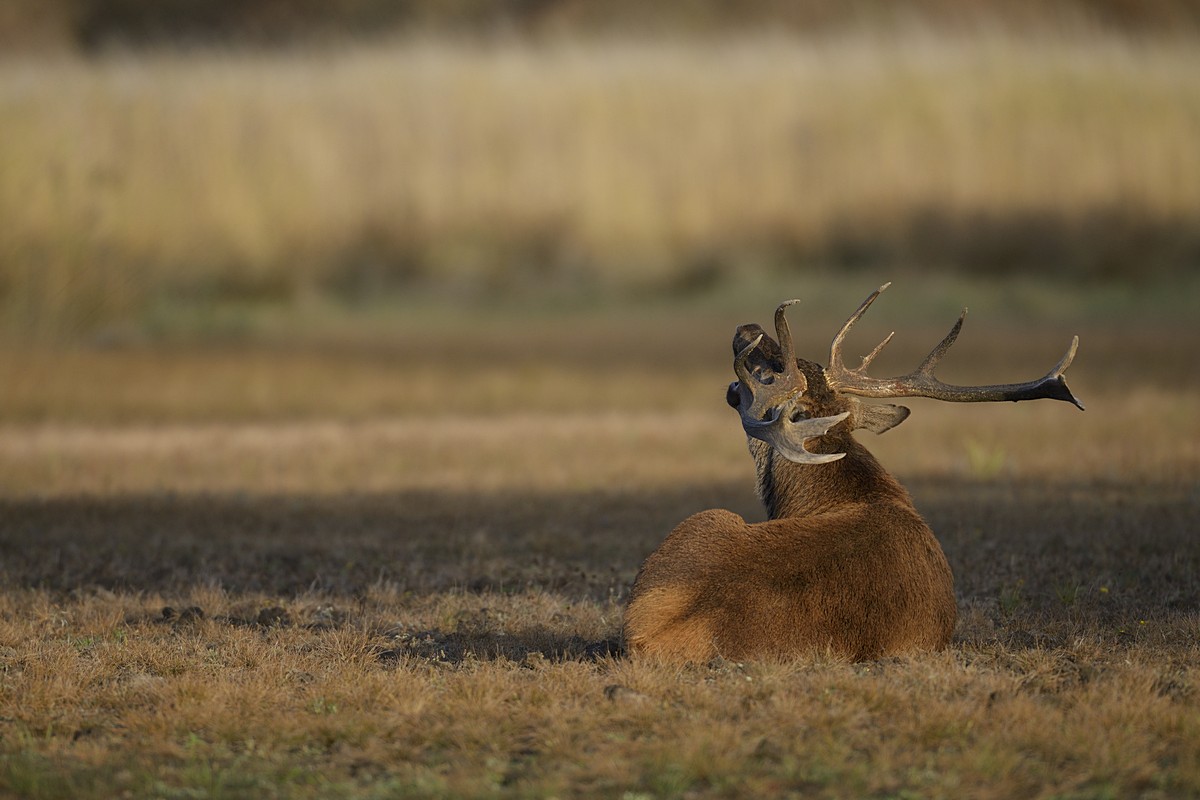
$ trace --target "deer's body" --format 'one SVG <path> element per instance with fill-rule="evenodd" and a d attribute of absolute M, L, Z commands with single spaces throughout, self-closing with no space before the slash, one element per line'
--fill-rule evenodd
<path fill-rule="evenodd" d="M 643 565 L 626 610 L 625 637 L 629 651 L 679 662 L 706 662 L 719 655 L 734 660 L 756 657 L 782 657 L 807 650 L 828 650 L 853 660 L 868 660 L 887 654 L 944 648 L 949 641 L 957 617 L 951 570 L 933 533 L 914 508 L 907 492 L 850 433 L 831 433 L 809 447 L 815 452 L 846 452 L 845 458 L 822 465 L 798 465 L 780 456 L 766 443 L 751 438 L 750 445 L 757 466 L 759 495 L 772 518 L 752 525 L 728 510 L 709 510 L 683 520 Z"/>
<path fill-rule="evenodd" d="M 909 410 L 898 406 L 867 406 L 851 395 L 847 375 L 860 374 L 873 355 L 856 372 L 840 371 L 840 338 L 879 292 L 864 304 L 835 340 L 830 369 L 794 357 L 781 306 L 776 316 L 781 348 L 755 325 L 741 326 L 734 338 L 735 368 L 741 381 L 731 384 L 727 401 L 741 413 L 757 473 L 757 489 L 771 519 L 752 524 L 728 510 L 706 510 L 680 523 L 643 565 L 634 584 L 625 615 L 624 636 L 629 652 L 673 662 L 705 662 L 717 656 L 733 659 L 785 657 L 807 651 L 827 651 L 856 661 L 947 646 L 957 618 L 951 571 L 933 533 L 915 509 L 906 491 L 851 434 L 861 427 L 881 433 L 905 420 Z M 998 390 L 1073 400 L 1060 377 L 1071 354 L 1051 373 L 1063 390 L 1031 389 L 1029 384 L 985 388 L 989 396 L 953 399 L 1014 399 L 991 396 Z M 921 368 L 932 375 L 933 354 Z M 939 346 L 944 353 L 958 328 Z M 921 393 L 940 392 L 940 384 Z"/>

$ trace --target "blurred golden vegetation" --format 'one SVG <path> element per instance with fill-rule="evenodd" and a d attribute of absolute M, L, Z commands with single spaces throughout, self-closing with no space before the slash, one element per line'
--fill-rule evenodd
<path fill-rule="evenodd" d="M 408 0 L 154 0 L 8 0 L 0 9 L 0 45 L 10 48 L 99 50 L 123 46 L 229 43 L 274 46 L 381 35 L 427 33 L 475 36 L 516 35 L 542 37 L 553 36 L 718 34 L 770 30 L 807 34 L 866 29 L 882 31 L 911 26 L 958 32 L 985 29 L 1038 32 L 1087 29 L 1154 34 L 1200 31 L 1200 2 L 1189 0 L 846 0 L 744 0 L 735 4 L 714 0 L 648 3 L 631 0 Z"/>
<path fill-rule="evenodd" d="M 498 4 L 453 3 L 385 21 L 385 4 L 351 0 L 309 13 L 300 29 L 354 32 L 357 20 L 420 34 L 322 46 L 164 49 L 163 42 L 192 42 L 272 28 L 268 4 L 214 4 L 79 1 L 21 15 L 18 3 L 2 19 L 66 26 L 69 50 L 91 47 L 77 26 L 103 19 L 123 33 L 97 38 L 155 47 L 16 56 L 0 62 L 0 305 L 7 336 L 65 339 L 221 302 L 297 306 L 319 297 L 359 301 L 432 289 L 457 299 L 526 291 L 575 294 L 695 291 L 749 276 L 799 269 L 942 269 L 996 277 L 1022 273 L 1085 281 L 1190 275 L 1200 260 L 1200 53 L 1186 23 L 1194 13 L 1188 3 L 1055 5 L 1038 16 L 1030 3 L 958 12 L 933 0 L 904 7 L 931 25 L 904 26 L 880 4 L 862 3 L 822 15 L 820 4 L 755 3 L 735 35 L 721 33 L 719 4 L 695 3 L 668 28 L 707 30 L 701 37 L 443 36 L 425 32 L 481 30 L 511 17 L 516 33 L 586 29 L 596 10 L 584 3 Z M 627 8 L 612 19 L 640 19 Z"/>

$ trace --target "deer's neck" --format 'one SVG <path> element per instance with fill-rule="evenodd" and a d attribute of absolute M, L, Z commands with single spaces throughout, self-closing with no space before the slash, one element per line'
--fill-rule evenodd
<path fill-rule="evenodd" d="M 827 512 L 848 503 L 880 501 L 886 499 L 911 503 L 906 491 L 852 435 L 846 433 L 838 435 L 828 435 L 809 442 L 808 449 L 815 453 L 845 452 L 844 458 L 825 464 L 797 464 L 786 459 L 764 443 L 750 438 L 750 449 L 756 463 L 758 493 L 771 519 L 806 516 Z"/>

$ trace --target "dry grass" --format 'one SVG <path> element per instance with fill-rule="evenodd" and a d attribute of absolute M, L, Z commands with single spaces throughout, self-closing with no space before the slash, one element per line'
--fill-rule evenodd
<path fill-rule="evenodd" d="M 815 40 L 752 38 L 729 42 L 456 45 L 431 41 L 313 53 L 109 56 L 92 61 L 18 60 L 0 62 L 0 293 L 9 333 L 68 337 L 132 317 L 150 326 L 187 306 L 229 297 L 295 302 L 319 293 L 372 298 L 382 288 L 434 282 L 464 293 L 561 285 L 573 290 L 688 285 L 781 262 L 957 264 L 998 273 L 1018 268 L 1086 276 L 1184 272 L 1200 250 L 1200 155 L 1200 51 L 1191 40 L 1129 41 L 1114 37 L 936 37 L 919 34 Z"/>
<path fill-rule="evenodd" d="M 955 573 L 961 620 L 948 652 L 853 665 L 816 655 L 783 664 L 716 664 L 670 670 L 622 659 L 613 647 L 623 597 L 641 559 L 688 513 L 715 505 L 760 517 L 737 421 L 722 403 L 728 327 L 711 350 L 703 338 L 681 359 L 675 340 L 655 334 L 630 364 L 601 345 L 632 336 L 625 321 L 593 322 L 549 348 L 537 393 L 501 393 L 486 403 L 451 394 L 438 414 L 422 393 L 369 413 L 392 389 L 445 375 L 445 363 L 465 364 L 465 373 L 510 351 L 519 374 L 527 331 L 485 337 L 488 346 L 459 362 L 466 342 L 448 336 L 446 361 L 422 346 L 366 354 L 345 373 L 346 352 L 269 358 L 203 351 L 62 354 L 20 393 L 43 414 L 9 414 L 0 439 L 0 794 L 24 797 L 570 797 L 1176 797 L 1200 794 L 1200 549 L 1196 544 L 1200 434 L 1194 378 L 1172 383 L 1196 349 L 1195 334 L 1086 335 L 1072 385 L 1090 406 L 1084 415 L 1062 403 L 959 407 L 920 402 L 906 425 L 869 443 L 910 489 L 943 543 Z M 961 374 L 1020 378 L 1056 359 L 1059 341 L 982 326 L 959 342 Z M 252 400 L 219 398 L 252 374 L 270 398 L 283 386 L 312 387 L 309 405 L 273 420 Z M 1148 372 L 1129 347 L 1163 354 Z M 590 368 L 558 373 L 570 353 Z M 139 400 L 110 387 L 132 379 Z M 903 330 L 915 353 L 928 337 Z"/>

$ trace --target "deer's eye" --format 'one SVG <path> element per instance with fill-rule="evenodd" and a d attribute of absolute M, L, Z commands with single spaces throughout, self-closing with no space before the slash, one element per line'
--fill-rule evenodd
<path fill-rule="evenodd" d="M 729 386 L 727 390 L 726 401 L 734 409 L 738 408 L 740 404 L 740 394 L 739 390 L 740 386 L 740 382 L 734 381 Z"/>

